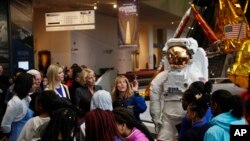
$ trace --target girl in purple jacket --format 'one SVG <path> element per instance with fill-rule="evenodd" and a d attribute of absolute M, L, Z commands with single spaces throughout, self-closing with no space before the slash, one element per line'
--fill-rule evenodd
<path fill-rule="evenodd" d="M 124 139 L 124 141 L 154 141 L 154 140 L 149 131 L 144 125 L 135 118 L 133 113 L 127 109 L 122 107 L 121 107 L 113 109 L 113 112 L 115 116 L 117 127 L 120 133 L 121 137 L 125 138 Z"/>

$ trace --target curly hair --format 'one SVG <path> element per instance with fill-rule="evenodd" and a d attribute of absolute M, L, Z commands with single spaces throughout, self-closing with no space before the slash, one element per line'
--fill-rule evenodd
<path fill-rule="evenodd" d="M 22 99 L 29 95 L 29 93 L 33 85 L 35 79 L 33 75 L 26 73 L 21 73 L 21 74 L 17 76 L 14 87 L 14 91 L 20 99 Z"/>

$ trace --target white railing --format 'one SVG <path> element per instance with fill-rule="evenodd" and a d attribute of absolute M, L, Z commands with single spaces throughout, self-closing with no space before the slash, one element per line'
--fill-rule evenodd
<path fill-rule="evenodd" d="M 213 82 L 213 84 L 217 84 L 222 82 L 225 81 L 227 82 L 225 83 L 232 83 L 227 77 L 223 78 L 218 78 L 220 77 L 216 78 L 209 78 L 209 81 Z"/>

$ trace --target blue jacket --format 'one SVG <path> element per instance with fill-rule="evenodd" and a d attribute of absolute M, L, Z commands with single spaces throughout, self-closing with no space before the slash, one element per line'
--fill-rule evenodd
<path fill-rule="evenodd" d="M 232 116 L 231 112 L 225 112 L 227 113 L 222 113 L 218 115 L 211 119 L 210 123 L 211 127 L 209 128 L 205 134 L 204 139 L 204 141 L 229 141 L 230 139 L 230 125 L 245 125 L 246 123 L 245 119 L 243 117 L 239 119 L 236 118 Z"/>
<path fill-rule="evenodd" d="M 187 115 L 185 115 L 185 118 L 184 116 L 181 123 L 181 127 L 179 135 L 179 140 L 182 141 L 184 137 L 185 132 L 192 127 L 192 125 L 191 121 L 187 119 Z M 211 107 L 208 107 L 207 111 L 203 118 L 203 120 L 207 121 L 205 122 L 208 123 L 212 117 Z"/>
<path fill-rule="evenodd" d="M 146 111 L 147 107 L 146 103 L 144 98 L 135 92 L 135 94 L 131 96 L 131 97 L 127 99 L 122 99 L 118 98 L 114 101 L 120 103 L 120 106 L 123 106 L 130 110 L 134 113 L 135 118 L 139 121 L 140 121 L 140 113 L 142 113 Z M 114 106 L 114 108 L 117 107 L 119 106 Z"/>
<path fill-rule="evenodd" d="M 208 122 L 206 118 L 204 118 L 200 121 L 199 121 L 192 123 L 192 127 L 185 132 L 182 140 L 185 141 L 202 141 L 204 137 L 204 135 L 209 127 L 209 126 Z"/>

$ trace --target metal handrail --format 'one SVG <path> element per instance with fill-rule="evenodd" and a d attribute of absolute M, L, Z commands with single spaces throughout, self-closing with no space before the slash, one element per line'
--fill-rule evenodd
<path fill-rule="evenodd" d="M 209 78 L 209 80 L 229 80 L 229 79 L 225 77 L 226 78 Z"/>
<path fill-rule="evenodd" d="M 224 80 L 228 80 L 231 81 L 229 79 L 225 77 L 225 78 L 218 77 L 216 78 L 209 78 L 209 81 L 213 81 L 214 85 L 215 84 L 219 83 Z"/>

